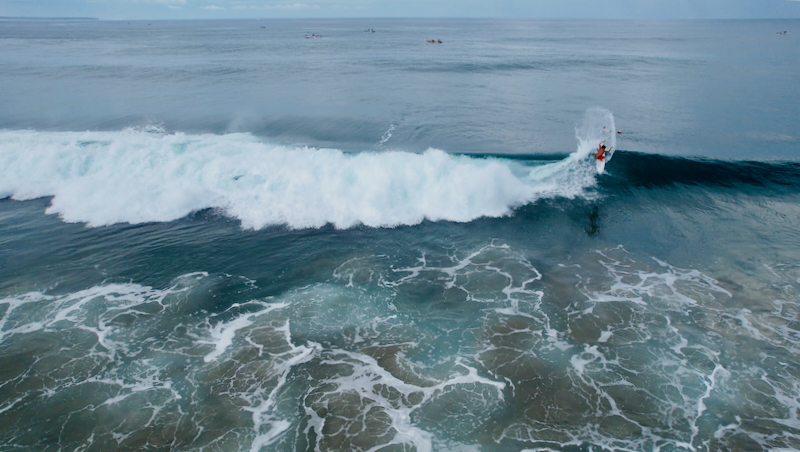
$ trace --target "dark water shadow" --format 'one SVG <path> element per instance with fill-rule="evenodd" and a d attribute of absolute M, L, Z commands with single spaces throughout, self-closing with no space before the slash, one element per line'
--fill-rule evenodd
<path fill-rule="evenodd" d="M 592 209 L 588 216 L 589 220 L 589 225 L 584 229 L 588 236 L 593 238 L 598 236 L 600 232 L 600 226 L 599 221 L 600 219 L 599 208 L 596 204 Z"/>

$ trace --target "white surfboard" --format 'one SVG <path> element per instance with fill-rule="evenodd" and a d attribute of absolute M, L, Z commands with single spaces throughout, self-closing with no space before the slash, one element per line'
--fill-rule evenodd
<path fill-rule="evenodd" d="M 605 158 L 603 161 L 595 159 L 596 161 L 597 173 L 601 175 L 602 174 L 604 174 L 605 164 Z"/>
<path fill-rule="evenodd" d="M 610 161 L 615 151 L 616 141 L 615 136 L 612 130 L 604 126 L 601 132 L 604 139 L 606 146 L 610 146 L 610 151 L 605 154 L 605 158 L 601 160 L 595 158 L 596 161 L 597 171 L 600 175 L 604 174 L 606 164 Z M 611 118 L 612 123 L 614 118 Z"/>
<path fill-rule="evenodd" d="M 605 154 L 605 158 L 602 160 L 596 159 L 593 155 L 592 158 L 595 158 L 596 165 L 598 174 L 604 174 L 605 168 L 606 165 L 611 158 L 614 152 L 614 150 L 612 147 L 611 151 Z"/>
<path fill-rule="evenodd" d="M 590 158 L 594 159 L 596 164 L 598 174 L 604 174 L 606 164 L 610 161 L 615 151 L 615 150 L 612 146 L 610 152 L 606 153 L 604 159 L 600 160 L 595 157 L 596 149 L 594 153 L 590 154 Z"/>

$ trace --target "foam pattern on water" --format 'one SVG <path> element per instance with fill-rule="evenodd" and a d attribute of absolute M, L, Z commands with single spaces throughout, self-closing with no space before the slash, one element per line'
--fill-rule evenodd
<path fill-rule="evenodd" d="M 793 264 L 765 264 L 762 286 L 747 287 L 721 282 L 706 273 L 631 254 L 621 247 L 591 252 L 542 273 L 530 259 L 506 243 L 493 242 L 471 250 L 430 248 L 397 256 L 361 255 L 343 262 L 326 281 L 288 291 L 278 296 L 237 303 L 209 313 L 204 307 L 211 289 L 222 284 L 245 295 L 257 286 L 246 278 L 195 273 L 178 278 L 167 288 L 159 289 L 133 284 L 106 284 L 67 294 L 28 293 L 0 299 L 0 442 L 17 448 L 87 450 L 166 448 L 185 450 L 633 450 L 780 450 L 800 447 L 800 371 L 798 365 L 800 330 L 800 273 Z"/>
<path fill-rule="evenodd" d="M 751 304 L 722 286 L 716 280 L 696 270 L 676 268 L 654 258 L 651 263 L 637 260 L 622 248 L 597 252 L 575 266 L 562 266 L 564 272 L 574 272 L 575 285 L 583 296 L 565 306 L 565 319 L 573 347 L 560 357 L 560 365 L 553 367 L 553 358 L 532 350 L 519 351 L 518 360 L 526 360 L 537 369 L 533 378 L 515 385 L 528 408 L 524 414 L 502 430 L 500 437 L 558 448 L 591 444 L 610 450 L 669 450 L 768 449 L 778 447 L 798 447 L 798 380 L 796 376 L 797 348 L 794 344 L 798 333 L 796 312 L 786 311 L 786 300 L 760 300 L 769 309 L 757 315 L 739 303 Z M 562 388 L 559 397 L 555 391 L 540 391 L 542 383 Z M 608 274 L 609 279 L 600 281 L 586 275 Z M 797 308 L 796 298 L 789 306 Z"/>
<path fill-rule="evenodd" d="M 53 196 L 48 212 L 70 222 L 84 222 L 90 226 L 171 221 L 203 209 L 215 209 L 241 221 L 242 227 L 259 229 L 271 225 L 287 225 L 293 228 L 310 228 L 332 224 L 341 229 L 360 224 L 377 227 L 418 224 L 424 220 L 465 222 L 482 217 L 510 216 L 513 208 L 544 198 L 581 196 L 596 183 L 589 161 L 572 159 L 533 168 L 514 161 L 456 156 L 432 148 L 422 154 L 398 151 L 347 153 L 332 149 L 294 148 L 263 143 L 250 134 L 207 135 L 167 134 L 155 128 L 104 132 L 48 132 L 0 130 L 0 196 L 22 200 Z"/>

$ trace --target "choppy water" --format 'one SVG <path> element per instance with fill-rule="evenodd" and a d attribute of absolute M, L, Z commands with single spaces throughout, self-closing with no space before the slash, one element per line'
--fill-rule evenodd
<path fill-rule="evenodd" d="M 321 21 L 201 22 L 0 23 L 0 80 L 5 86 L 0 113 L 0 341 L 0 450 L 141 450 L 692 451 L 800 449 L 800 165 L 795 161 L 798 87 L 783 70 L 799 68 L 795 34 L 776 35 L 777 28 L 800 31 L 795 22 L 618 23 L 600 43 L 583 23 L 455 21 Z M 602 138 L 619 150 L 601 175 L 589 155 Z M 725 71 L 736 52 L 761 65 Z M 740 97 L 721 96 L 721 84 L 742 91 Z M 444 44 L 425 46 L 424 38 L 441 38 Z M 750 86 L 756 76 L 771 82 Z"/>

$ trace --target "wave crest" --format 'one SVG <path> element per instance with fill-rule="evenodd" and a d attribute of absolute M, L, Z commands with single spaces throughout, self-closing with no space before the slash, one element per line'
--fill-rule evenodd
<path fill-rule="evenodd" d="M 481 217 L 497 217 L 511 214 L 513 208 L 547 197 L 576 197 L 595 184 L 593 169 L 586 159 L 569 158 L 553 163 L 469 157 L 431 149 L 421 154 L 401 151 L 348 153 L 333 149 L 296 148 L 267 144 L 249 134 L 195 135 L 138 129 L 129 129 L 113 132 L 72 132 L 0 131 L 0 196 L 21 200 L 53 196 L 47 213 L 57 214 L 66 222 L 83 222 L 91 226 L 132 223 L 172 221 L 199 210 L 213 208 L 240 220 L 244 228 L 260 229 L 269 225 L 286 225 L 292 228 L 320 227 L 330 223 L 340 229 L 362 224 L 376 228 L 418 224 L 424 220 L 466 222 Z"/>

